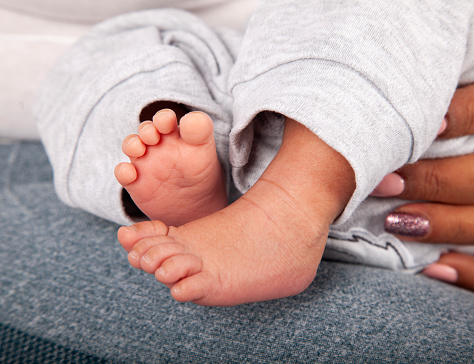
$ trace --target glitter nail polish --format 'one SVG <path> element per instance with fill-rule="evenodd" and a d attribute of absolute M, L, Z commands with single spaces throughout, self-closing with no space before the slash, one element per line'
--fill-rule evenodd
<path fill-rule="evenodd" d="M 385 223 L 385 231 L 386 231 L 392 234 L 399 235 L 414 237 L 421 237 L 427 234 L 430 226 L 429 222 L 426 218 L 419 216 L 411 214 L 405 213 L 392 213 L 387 216 Z"/>

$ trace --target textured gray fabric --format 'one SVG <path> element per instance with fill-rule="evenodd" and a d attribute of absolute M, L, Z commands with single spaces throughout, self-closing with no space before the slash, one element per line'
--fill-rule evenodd
<path fill-rule="evenodd" d="M 140 273 L 129 266 L 126 255 L 116 240 L 117 225 L 64 205 L 56 198 L 51 179 L 51 170 L 41 145 L 37 144 L 0 145 L 0 308 L 0 323 L 55 344 L 116 363 L 159 363 L 166 362 L 189 363 L 255 362 L 282 363 L 377 363 L 394 362 L 434 363 L 472 363 L 472 349 L 474 342 L 473 293 L 418 276 L 361 266 L 327 262 L 322 263 L 315 281 L 304 293 L 292 298 L 227 308 L 209 308 L 174 302 L 166 288 L 155 281 L 154 277 Z"/>
<path fill-rule="evenodd" d="M 333 227 L 326 252 L 328 258 L 395 269 L 416 271 L 437 260 L 447 246 L 403 243 L 383 231 L 383 218 L 404 201 L 368 198 L 358 209 L 354 209 L 384 175 L 405 163 L 416 159 L 427 149 L 435 135 L 458 81 L 474 81 L 471 18 L 474 5 L 471 1 L 457 1 L 450 3 L 451 12 L 444 11 L 447 3 L 438 1 L 423 6 L 414 4 L 411 0 L 397 2 L 401 7 L 384 2 L 344 0 L 337 2 L 306 1 L 262 1 L 250 24 L 241 49 L 242 35 L 232 30 L 213 30 L 193 15 L 177 10 L 158 10 L 133 13 L 116 18 L 101 24 L 69 51 L 52 72 L 37 105 L 38 126 L 55 171 L 55 185 L 60 198 L 68 204 L 121 224 L 131 223 L 122 206 L 120 186 L 111 174 L 117 163 L 126 159 L 121 150 L 121 142 L 126 135 L 136 131 L 140 111 L 155 100 L 175 101 L 209 113 L 214 121 L 218 153 L 228 179 L 243 193 L 257 180 L 277 151 L 281 142 L 283 119 L 269 110 L 290 116 L 306 125 L 347 158 L 356 173 L 357 189 L 340 223 L 352 213 L 352 218 L 341 225 Z M 435 144 L 427 152 L 428 158 L 474 152 L 473 136 Z M 386 34 L 406 26 L 406 30 L 396 36 Z M 473 248 L 454 247 L 474 254 Z M 380 14 L 387 18 L 387 22 L 380 22 Z"/>
<path fill-rule="evenodd" d="M 0 79 L 2 83 L 0 90 L 0 137 L 18 140 L 36 140 L 40 139 L 32 113 L 32 109 L 35 97 L 48 71 L 63 53 L 85 33 L 97 22 L 121 13 L 149 8 L 160 8 L 172 6 L 194 12 L 214 26 L 224 26 L 241 30 L 244 29 L 257 0 L 84 0 L 80 1 L 64 0 L 22 0 L 18 1 L 0 0 Z"/>
<path fill-rule="evenodd" d="M 132 223 L 123 211 L 121 199 L 121 187 L 113 177 L 113 170 L 116 164 L 127 159 L 121 150 L 121 142 L 127 134 L 136 133 L 141 109 L 157 100 L 174 101 L 209 113 L 213 119 L 217 147 L 222 166 L 226 169 L 227 180 L 231 180 L 228 158 L 228 138 L 231 126 L 231 98 L 227 91 L 228 73 L 233 64 L 240 38 L 237 32 L 227 31 L 224 39 L 196 17 L 188 13 L 176 10 L 157 10 L 132 13 L 101 24 L 79 42 L 55 67 L 39 98 L 36 110 L 39 130 L 55 170 L 55 186 L 59 196 L 68 204 L 123 224 Z"/>
<path fill-rule="evenodd" d="M 108 362 L 102 359 L 85 354 L 79 352 L 56 344 L 37 336 L 26 334 L 20 330 L 4 325 L 0 321 L 0 363 L 5 364 L 32 363 L 51 364 L 63 363 L 74 364 L 108 364 Z"/>
<path fill-rule="evenodd" d="M 254 116 L 261 111 L 275 111 L 301 122 L 346 158 L 354 169 L 357 188 L 338 222 L 344 222 L 377 185 L 385 175 L 410 162 L 418 160 L 432 144 L 459 81 L 473 82 L 474 60 L 472 46 L 474 3 L 470 0 L 416 2 L 411 0 L 382 1 L 366 0 L 344 0 L 336 1 L 314 0 L 281 1 L 265 0 L 260 2 L 248 25 L 239 56 L 230 76 L 229 84 L 234 98 L 234 123 L 230 140 L 230 155 L 236 186 L 245 191 L 258 176 L 240 171 L 261 157 L 251 153 Z M 456 153 L 474 152 L 474 143 L 471 138 Z M 445 145 L 431 155 L 446 155 Z"/>

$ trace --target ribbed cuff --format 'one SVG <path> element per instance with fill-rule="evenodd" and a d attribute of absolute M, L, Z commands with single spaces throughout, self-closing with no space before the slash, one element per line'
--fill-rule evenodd
<path fill-rule="evenodd" d="M 248 81 L 236 84 L 232 90 L 234 98 L 234 123 L 230 138 L 230 151 L 231 163 L 237 172 L 234 176 L 236 186 L 243 192 L 247 185 L 246 180 L 256 178 L 240 171 L 248 163 L 258 163 L 259 156 L 249 157 L 252 146 L 248 142 L 253 140 L 251 123 L 260 112 L 273 111 L 302 123 L 329 145 L 345 157 L 354 170 L 357 186 L 354 194 L 336 223 L 344 222 L 364 199 L 368 196 L 385 175 L 400 167 L 410 160 L 413 148 L 413 138 L 412 133 L 405 120 L 393 107 L 388 99 L 368 80 L 361 74 L 343 64 L 317 59 L 305 59 L 281 65 Z"/>

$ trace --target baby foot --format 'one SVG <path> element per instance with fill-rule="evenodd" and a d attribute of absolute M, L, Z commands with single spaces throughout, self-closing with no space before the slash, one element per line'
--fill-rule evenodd
<path fill-rule="evenodd" d="M 330 224 L 340 213 L 355 189 L 354 174 L 347 161 L 308 130 L 293 121 L 286 121 L 283 143 L 276 157 L 251 189 L 233 204 L 213 214 L 179 227 L 168 227 L 160 221 L 145 222 L 118 229 L 118 239 L 127 252 L 131 265 L 155 276 L 157 280 L 167 285 L 175 299 L 182 302 L 190 301 L 203 305 L 224 306 L 280 298 L 297 294 L 307 288 L 314 278 L 324 250 Z"/>
<path fill-rule="evenodd" d="M 258 182 L 244 198 L 212 215 L 177 228 L 169 227 L 158 221 L 153 221 L 138 223 L 130 227 L 121 227 L 118 233 L 119 240 L 127 252 L 129 261 L 132 266 L 154 275 L 158 281 L 168 286 L 174 299 L 181 302 L 191 301 L 201 305 L 226 306 L 280 298 L 297 294 L 307 288 L 314 278 L 323 252 L 327 235 L 327 230 L 319 232 L 314 223 L 309 223 L 302 212 L 277 188 L 270 184 Z"/>
<path fill-rule="evenodd" d="M 127 191 L 139 209 L 150 218 L 160 220 L 169 225 L 179 226 L 185 223 L 208 215 L 223 208 L 227 205 L 226 189 L 222 169 L 217 157 L 212 121 L 207 114 L 200 112 L 191 112 L 182 117 L 178 127 L 176 114 L 171 109 L 164 109 L 155 114 L 152 121 L 146 121 L 140 124 L 137 135 L 130 135 L 125 138 L 122 147 L 123 151 L 130 159 L 131 163 L 120 163 L 115 170 L 116 179 Z"/>

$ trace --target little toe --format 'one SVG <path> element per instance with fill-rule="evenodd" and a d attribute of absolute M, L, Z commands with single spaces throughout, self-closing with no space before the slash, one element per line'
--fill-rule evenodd
<path fill-rule="evenodd" d="M 142 123 L 141 123 L 138 129 L 139 136 L 143 143 L 147 145 L 157 145 L 160 139 L 160 135 L 158 131 L 154 125 L 151 121 L 146 121 Z"/>
<path fill-rule="evenodd" d="M 153 117 L 153 123 L 160 134 L 169 134 L 176 130 L 177 130 L 177 118 L 175 112 L 170 109 L 163 109 L 156 113 Z"/>
<path fill-rule="evenodd" d="M 122 149 L 125 154 L 129 157 L 132 158 L 136 158 L 140 157 L 144 155 L 146 151 L 146 147 L 144 143 L 143 143 L 138 135 L 132 134 L 133 135 L 128 135 L 124 140 L 122 144 Z"/>
<path fill-rule="evenodd" d="M 171 288 L 171 294 L 176 301 L 183 302 L 199 302 L 199 304 L 210 294 L 212 290 L 212 286 L 214 282 L 213 276 L 208 272 L 201 272 L 188 277 L 181 280 L 177 283 Z"/>
<path fill-rule="evenodd" d="M 128 257 L 129 262 L 133 267 L 138 269 L 142 269 L 142 258 L 153 248 L 158 245 L 173 242 L 175 241 L 171 238 L 166 236 L 159 236 L 157 237 L 150 237 L 142 239 L 136 243 L 133 247 L 133 249 L 129 252 Z"/>
<path fill-rule="evenodd" d="M 172 284 L 177 282 L 182 279 L 187 277 L 198 273 L 202 271 L 202 260 L 196 256 L 191 254 L 185 254 L 181 255 L 176 255 L 171 257 L 163 262 L 159 268 L 155 272 L 155 276 L 158 281 L 164 284 Z"/>
<path fill-rule="evenodd" d="M 180 135 L 183 140 L 187 143 L 193 145 L 201 145 L 209 142 L 213 137 L 213 122 L 209 115 L 203 112 L 195 111 L 197 112 L 191 112 L 182 117 L 180 121 Z"/>
<path fill-rule="evenodd" d="M 153 275 L 165 260 L 177 255 L 184 253 L 185 249 L 183 245 L 174 242 L 168 243 L 161 243 L 156 245 L 152 247 L 144 254 L 140 260 L 140 265 L 142 270 Z"/>
<path fill-rule="evenodd" d="M 120 184 L 125 187 L 126 186 L 134 182 L 137 178 L 137 173 L 136 168 L 130 163 L 126 163 L 124 162 L 119 164 L 115 167 L 114 172 L 115 177 Z"/>
<path fill-rule="evenodd" d="M 168 227 L 164 223 L 154 220 L 156 221 L 145 221 L 137 223 L 127 227 L 125 226 L 121 227 L 118 231 L 117 236 L 120 243 L 127 252 L 132 251 L 133 247 L 142 239 L 150 237 L 166 236 L 168 233 Z"/>

